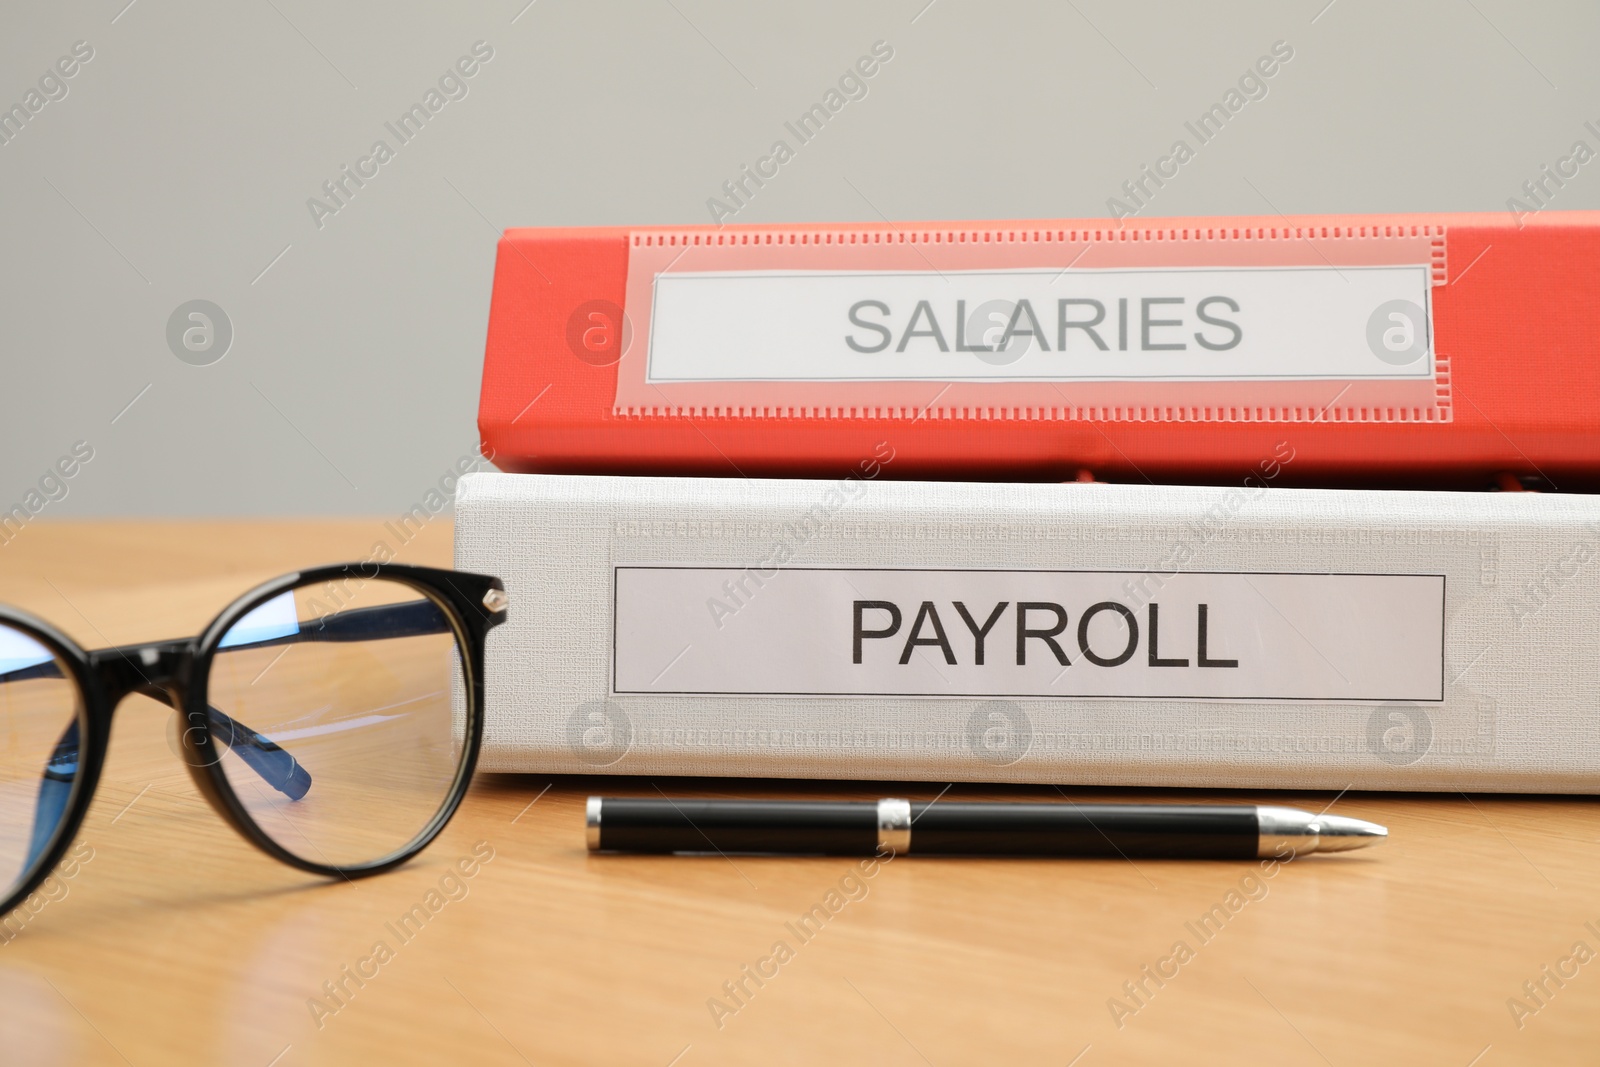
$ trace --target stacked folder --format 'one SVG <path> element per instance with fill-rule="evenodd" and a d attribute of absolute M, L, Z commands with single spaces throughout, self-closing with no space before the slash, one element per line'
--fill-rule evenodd
<path fill-rule="evenodd" d="M 1471 215 L 508 231 L 499 248 L 480 410 L 480 435 L 503 474 L 468 475 L 457 498 L 457 565 L 504 577 L 514 609 L 489 643 L 488 769 L 1207 786 L 1590 791 L 1600 780 L 1600 746 L 1591 724 L 1600 684 L 1600 440 L 1600 212 L 1523 219 Z"/>

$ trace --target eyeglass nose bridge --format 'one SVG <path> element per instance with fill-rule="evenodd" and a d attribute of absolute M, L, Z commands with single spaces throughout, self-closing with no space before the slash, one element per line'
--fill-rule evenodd
<path fill-rule="evenodd" d="M 181 711 L 181 695 L 187 688 L 191 680 L 195 655 L 194 642 L 190 640 L 174 640 L 117 647 L 90 653 L 90 662 L 105 695 L 109 707 L 113 709 L 127 696 L 133 693 L 146 695 Z"/>
<path fill-rule="evenodd" d="M 114 712 L 124 698 L 137 692 L 170 706 L 178 714 L 178 743 L 183 763 L 198 791 L 221 817 L 250 839 L 254 832 L 224 795 L 209 771 L 222 754 L 211 732 L 220 724 L 228 729 L 226 744 L 240 752 L 243 759 L 278 789 L 298 798 L 309 788 L 310 778 L 293 757 L 216 710 L 200 711 L 190 706 L 187 698 L 193 682 L 197 640 L 179 639 L 110 648 L 89 653 L 90 666 L 101 689 L 107 714 Z M 267 754 L 249 754 L 252 747 L 267 750 Z"/>

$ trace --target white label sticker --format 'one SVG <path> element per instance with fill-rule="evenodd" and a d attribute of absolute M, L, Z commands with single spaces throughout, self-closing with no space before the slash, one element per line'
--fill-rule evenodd
<path fill-rule="evenodd" d="M 795 569 L 621 566 L 615 572 L 613 687 L 617 693 L 962 697 L 1081 697 L 1296 701 L 1442 701 L 1444 579 L 1443 575 L 1119 572 L 1014 570 Z"/>
<path fill-rule="evenodd" d="M 709 381 L 1191 381 L 1427 379 L 1434 375 L 1429 269 L 1411 266 L 869 272 L 827 271 L 682 272 L 657 274 L 651 305 L 647 381 L 654 383 Z"/>

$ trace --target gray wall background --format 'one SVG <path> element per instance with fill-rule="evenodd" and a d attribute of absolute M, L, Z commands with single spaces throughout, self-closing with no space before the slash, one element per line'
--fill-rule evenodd
<path fill-rule="evenodd" d="M 8 2 L 0 12 L 0 108 L 19 102 L 78 40 L 95 52 L 0 152 L 0 511 L 19 501 L 79 439 L 95 452 L 42 514 L 395 514 L 415 504 L 457 458 L 472 451 L 496 231 L 507 226 L 709 222 L 707 202 L 880 39 L 895 57 L 736 217 L 736 222 L 1107 216 L 1107 202 L 1281 39 L 1295 56 L 1144 208 L 1142 215 L 1499 210 L 1581 139 L 1600 151 L 1600 65 L 1600 7 L 1500 0 L 1135 3 L 1101 0 L 1011 5 L 960 0 L 760 4 L 696 0 L 324 4 L 313 0 Z M 423 130 L 318 229 L 306 201 L 370 146 L 480 39 L 494 54 Z M 181 361 L 168 346 L 167 319 L 192 299 L 213 301 L 233 324 L 231 347 L 209 366 Z M 1590 163 L 1550 200 L 1551 210 L 1600 207 L 1600 162 Z"/>

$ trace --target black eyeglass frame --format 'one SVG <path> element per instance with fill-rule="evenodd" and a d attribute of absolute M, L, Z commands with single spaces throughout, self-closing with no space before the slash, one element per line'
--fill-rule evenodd
<path fill-rule="evenodd" d="M 467 792 L 480 750 L 483 728 L 485 643 L 488 631 L 507 618 L 503 582 L 492 576 L 388 562 L 369 561 L 321 566 L 287 574 L 251 589 L 221 612 L 198 636 L 88 651 L 44 620 L 0 603 L 0 623 L 30 635 L 52 652 L 78 690 L 79 757 L 67 807 L 47 847 L 34 860 L 34 866 L 0 904 L 0 916 L 8 913 L 38 888 L 60 862 L 80 830 L 104 767 L 113 713 L 125 697 L 138 692 L 167 704 L 181 716 L 180 740 L 191 779 L 214 810 L 242 836 L 266 854 L 297 869 L 328 877 L 356 878 L 382 873 L 408 861 L 426 847 L 450 820 Z M 225 634 L 252 610 L 289 591 L 328 582 L 357 584 L 381 579 L 408 585 L 444 609 L 462 653 L 466 699 L 465 748 L 448 796 L 425 827 L 403 847 L 377 860 L 349 866 L 313 862 L 283 848 L 255 823 L 228 781 L 213 732 L 213 712 L 206 697 L 210 670 Z"/>

